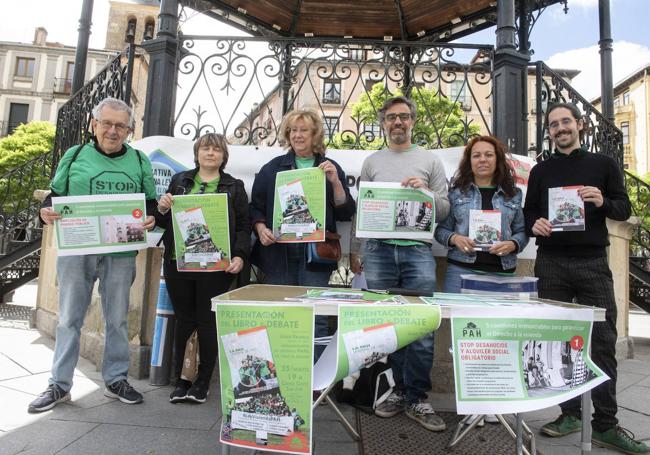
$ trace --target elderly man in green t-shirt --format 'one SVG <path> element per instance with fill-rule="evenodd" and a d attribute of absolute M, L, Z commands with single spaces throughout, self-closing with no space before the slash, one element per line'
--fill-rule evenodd
<path fill-rule="evenodd" d="M 59 288 L 59 319 L 56 331 L 56 343 L 51 377 L 47 389 L 29 405 L 28 411 L 33 413 L 46 411 L 70 398 L 74 369 L 78 361 L 81 329 L 87 309 L 90 303 L 95 280 L 99 278 L 99 287 L 105 324 L 105 344 L 102 368 L 102 376 L 106 386 L 105 395 L 129 404 L 143 402 L 143 396 L 128 383 L 129 352 L 127 322 L 130 289 L 135 276 L 135 251 L 117 253 L 58 257 L 57 262 L 57 276 Z M 100 102 L 93 111 L 92 127 L 94 134 L 92 142 L 72 147 L 63 155 L 50 186 L 51 193 L 44 202 L 39 215 L 45 224 L 50 224 L 60 217 L 51 207 L 51 196 L 78 196 L 83 195 L 144 193 L 147 201 L 147 214 L 152 213 L 156 206 L 156 196 L 150 161 L 143 153 L 124 143 L 134 126 L 133 112 L 127 104 L 118 99 L 108 98 Z M 155 223 L 154 216 L 147 216 L 142 224 L 145 229 L 152 229 Z"/>

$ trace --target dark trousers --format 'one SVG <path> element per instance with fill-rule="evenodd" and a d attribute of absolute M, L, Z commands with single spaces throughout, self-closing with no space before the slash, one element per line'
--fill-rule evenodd
<path fill-rule="evenodd" d="M 538 289 L 539 297 L 566 302 L 574 302 L 583 305 L 604 308 L 606 312 L 606 321 L 593 323 L 591 342 L 591 359 L 611 378 L 591 391 L 594 408 L 592 426 L 595 431 L 602 432 L 614 427 L 619 422 L 616 417 L 617 409 L 616 394 L 617 362 L 615 356 L 615 349 L 617 338 L 616 320 L 617 314 L 612 277 L 606 257 L 566 257 L 550 256 L 538 252 L 535 267 L 535 275 L 539 278 Z M 562 413 L 581 418 L 581 402 L 579 396 L 561 404 Z"/>
<path fill-rule="evenodd" d="M 216 363 L 218 349 L 215 313 L 211 311 L 211 298 L 226 292 L 229 288 L 234 276 L 224 272 L 177 272 L 175 261 L 165 261 L 163 268 L 166 285 L 174 310 L 176 322 L 175 345 L 175 378 L 179 380 L 182 369 L 185 347 L 188 339 L 196 328 L 199 342 L 199 362 L 197 382 L 209 382 Z"/>

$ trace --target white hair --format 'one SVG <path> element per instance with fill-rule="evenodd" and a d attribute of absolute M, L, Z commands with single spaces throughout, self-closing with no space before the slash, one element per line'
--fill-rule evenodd
<path fill-rule="evenodd" d="M 133 110 L 123 101 L 116 98 L 109 97 L 102 100 L 93 108 L 92 113 L 93 117 L 97 120 L 101 120 L 101 110 L 105 107 L 109 108 L 116 111 L 126 112 L 129 116 L 129 128 L 133 129 L 135 121 Z"/>

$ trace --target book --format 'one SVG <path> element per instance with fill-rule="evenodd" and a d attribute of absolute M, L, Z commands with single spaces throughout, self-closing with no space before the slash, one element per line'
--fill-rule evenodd
<path fill-rule="evenodd" d="M 549 188 L 548 193 L 548 219 L 552 225 L 552 231 L 585 231 L 585 217 L 584 202 L 578 194 L 578 190 L 582 188 L 582 184 L 577 186 L 567 186 L 563 187 Z"/>
<path fill-rule="evenodd" d="M 497 210 L 478 210 L 470 209 L 469 232 L 469 237 L 475 242 L 475 251 L 488 251 L 495 244 L 502 240 L 501 223 L 501 212 Z"/>

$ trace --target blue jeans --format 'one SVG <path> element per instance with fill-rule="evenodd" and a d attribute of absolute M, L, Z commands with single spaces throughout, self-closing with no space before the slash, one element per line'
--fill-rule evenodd
<path fill-rule="evenodd" d="M 287 260 L 288 272 L 285 276 L 284 272 L 268 271 L 264 284 L 301 286 L 328 287 L 331 272 L 313 272 L 306 269 L 306 261 L 305 244 L 300 243 L 298 244 L 287 244 Z M 323 337 L 331 335 L 328 322 L 328 316 L 319 315 L 315 317 L 314 329 L 315 337 Z M 318 360 L 325 348 L 325 346 L 318 345 L 314 347 L 314 361 Z"/>
<path fill-rule="evenodd" d="M 49 384 L 56 384 L 67 392 L 71 389 L 74 370 L 78 360 L 80 347 L 80 331 L 91 299 L 95 280 L 99 278 L 99 288 L 105 325 L 105 337 L 102 370 L 103 381 L 108 385 L 127 378 L 129 363 L 129 351 L 127 319 L 130 289 L 135 277 L 135 257 L 95 255 L 58 257 L 57 262 L 57 276 L 59 287 L 59 320 L 56 332 L 56 340 L 52 372 L 52 376 L 49 380 Z"/>
<path fill-rule="evenodd" d="M 374 240 L 368 240 L 364 246 L 363 254 L 365 276 L 370 289 L 387 289 L 393 287 L 417 290 L 432 296 L 436 286 L 436 264 L 430 246 L 425 244 L 414 246 L 397 246 Z M 397 389 L 405 391 L 407 403 L 413 403 L 426 398 L 428 392 L 431 388 L 430 372 L 433 365 L 434 341 L 434 336 L 433 332 L 419 339 L 390 355 L 391 364 Z"/>

